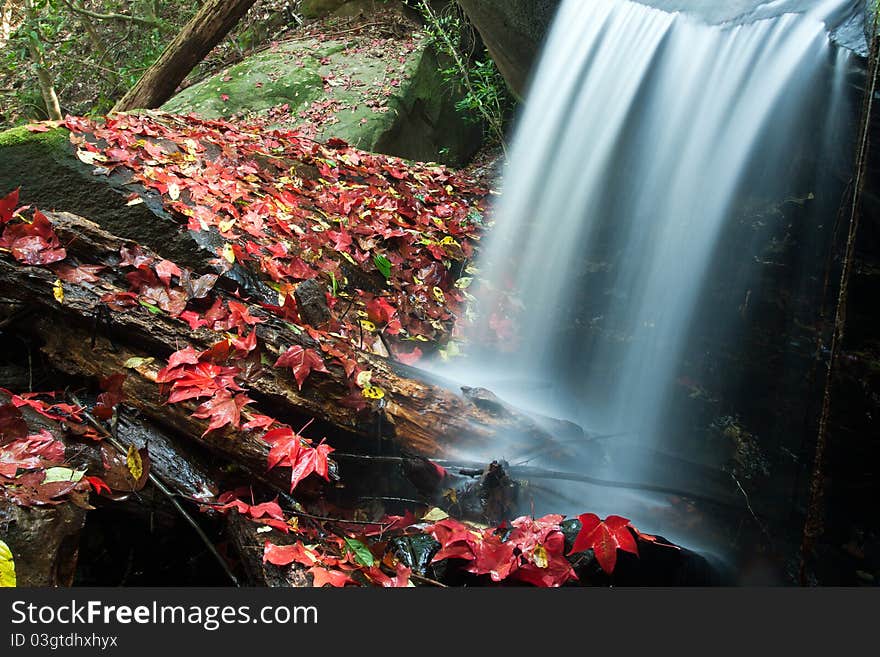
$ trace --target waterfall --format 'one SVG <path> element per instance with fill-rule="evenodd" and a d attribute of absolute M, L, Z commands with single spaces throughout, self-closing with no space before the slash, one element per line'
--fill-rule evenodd
<path fill-rule="evenodd" d="M 708 332 L 729 333 L 724 311 L 715 316 L 698 307 L 713 263 L 728 246 L 721 239 L 745 192 L 781 202 L 803 179 L 818 180 L 823 173 L 793 162 L 793 151 L 812 150 L 811 163 L 828 157 L 823 153 L 845 130 L 844 89 L 850 54 L 830 42 L 825 19 L 849 3 L 838 0 L 791 12 L 776 1 L 759 6 L 744 19 L 710 23 L 686 11 L 666 11 L 626 0 L 564 0 L 558 11 L 517 126 L 500 198 L 493 210 L 494 223 L 478 263 L 484 284 L 477 296 L 479 313 L 469 356 L 457 364 L 445 364 L 438 369 L 450 378 L 489 388 L 508 401 L 548 415 L 570 419 L 591 432 L 621 437 L 618 443 L 634 446 L 623 461 L 608 463 L 568 461 L 567 468 L 636 481 L 653 479 L 658 453 L 675 454 L 674 440 L 664 426 L 664 414 L 680 373 L 682 356 L 698 315 Z M 598 498 L 594 489 L 591 510 L 608 498 L 607 511 L 620 513 L 621 496 Z M 741 259 L 755 258 L 744 250 Z"/>

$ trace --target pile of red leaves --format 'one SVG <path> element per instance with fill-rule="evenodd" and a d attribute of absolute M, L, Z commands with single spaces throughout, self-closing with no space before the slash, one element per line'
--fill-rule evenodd
<path fill-rule="evenodd" d="M 165 209 L 191 231 L 215 231 L 225 242 L 217 251 L 216 265 L 223 270 L 238 262 L 260 273 L 278 293 L 278 305 L 271 310 L 301 325 L 293 290 L 304 280 L 315 279 L 325 292 L 331 319 L 314 329 L 342 336 L 358 347 L 413 361 L 423 352 L 416 345 L 442 345 L 467 302 L 465 269 L 479 236 L 485 191 L 460 175 L 439 166 L 408 162 L 351 148 L 339 139 L 321 145 L 295 132 L 267 130 L 262 126 L 152 114 L 148 115 L 117 115 L 99 123 L 69 116 L 65 122 L 81 158 L 102 174 L 123 170 L 130 174 L 132 182 L 160 194 Z M 156 288 L 153 278 L 135 281 L 140 287 Z M 180 307 L 172 298 L 165 305 L 172 314 Z"/>

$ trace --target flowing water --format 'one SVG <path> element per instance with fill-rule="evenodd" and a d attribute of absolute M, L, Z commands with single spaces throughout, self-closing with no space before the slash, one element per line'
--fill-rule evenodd
<path fill-rule="evenodd" d="M 697 315 L 710 324 L 715 320 L 698 306 L 712 265 L 727 245 L 719 241 L 744 192 L 780 202 L 804 180 L 821 174 L 793 161 L 793 151 L 813 150 L 808 161 L 819 162 L 846 130 L 845 79 L 851 55 L 830 41 L 826 22 L 854 3 L 834 0 L 789 10 L 783 1 L 752 6 L 736 18 L 658 9 L 625 0 L 562 0 L 517 127 L 502 194 L 494 209 L 495 224 L 478 264 L 489 288 L 480 293 L 479 337 L 492 341 L 500 334 L 507 351 L 473 348 L 467 358 L 438 369 L 451 378 L 491 389 L 502 398 L 545 414 L 572 420 L 591 432 L 621 436 L 608 440 L 631 447 L 611 463 L 570 459 L 566 469 L 634 481 L 655 481 L 659 454 L 676 454 L 676 445 L 664 428 L 664 414 L 680 375 L 681 358 Z M 589 510 L 625 513 L 634 500 L 624 494 L 591 489 Z M 492 310 L 499 290 L 516 290 L 504 311 Z M 501 315 L 515 312 L 518 337 L 511 337 Z M 585 492 L 563 491 L 583 512 Z M 715 326 L 703 326 L 709 333 L 728 331 L 720 313 Z M 672 10 L 701 2 L 664 2 Z"/>

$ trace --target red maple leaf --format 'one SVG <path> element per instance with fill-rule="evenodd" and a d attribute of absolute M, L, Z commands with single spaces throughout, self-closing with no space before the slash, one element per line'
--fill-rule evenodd
<path fill-rule="evenodd" d="M 329 569 L 318 566 L 313 566 L 307 572 L 313 575 L 313 587 L 322 587 L 327 584 L 334 587 L 343 587 L 348 583 L 355 583 L 353 579 L 345 572 L 338 570 Z"/>
<path fill-rule="evenodd" d="M 275 367 L 288 367 L 293 370 L 294 376 L 300 390 L 303 383 L 312 371 L 323 372 L 328 372 L 322 358 L 312 349 L 304 348 L 298 345 L 295 345 L 291 347 L 276 360 Z"/>
<path fill-rule="evenodd" d="M 210 418 L 209 424 L 202 437 L 213 430 L 220 428 L 228 424 L 237 429 L 240 424 L 240 412 L 245 405 L 254 401 L 243 394 L 238 394 L 233 397 L 230 392 L 221 389 L 217 391 L 213 397 L 200 405 L 192 415 L 197 418 L 205 419 Z"/>
<path fill-rule="evenodd" d="M 423 352 L 419 347 L 415 347 L 413 351 L 408 353 L 404 352 L 398 352 L 396 355 L 397 360 L 407 365 L 412 365 L 421 359 Z"/>
<path fill-rule="evenodd" d="M 638 555 L 638 550 L 636 542 L 630 529 L 630 520 L 612 514 L 603 521 L 594 514 L 588 513 L 577 516 L 581 523 L 581 528 L 576 538 L 570 554 L 581 552 L 587 549 L 592 549 L 596 559 L 600 566 L 606 573 L 611 574 L 616 564 L 618 549 Z"/>
<path fill-rule="evenodd" d="M 171 285 L 171 276 L 175 276 L 180 277 L 182 273 L 179 267 L 174 263 L 168 260 L 161 260 L 154 268 L 159 279 L 166 287 Z"/>
<path fill-rule="evenodd" d="M 249 309 L 245 304 L 234 301 L 229 301 L 228 306 L 229 310 L 228 329 L 238 328 L 239 332 L 243 333 L 248 325 L 254 325 L 263 322 L 263 319 L 251 315 Z"/>
<path fill-rule="evenodd" d="M 84 283 L 94 283 L 100 280 L 95 274 L 105 269 L 105 266 L 95 265 L 80 265 L 75 267 L 67 264 L 56 264 L 51 268 L 58 278 L 66 282 L 77 284 Z"/>
<path fill-rule="evenodd" d="M 378 324 L 384 324 L 390 321 L 391 318 L 398 310 L 388 302 L 386 298 L 382 297 L 375 297 L 366 303 L 366 311 L 370 320 Z"/>
<path fill-rule="evenodd" d="M 99 477 L 95 476 L 85 476 L 84 478 L 89 484 L 94 492 L 100 494 L 104 491 L 106 491 L 108 495 L 112 493 L 111 488 L 107 485 L 105 481 Z"/>
<path fill-rule="evenodd" d="M 12 218 L 19 201 L 19 189 L 15 189 L 0 200 L 0 224 L 8 223 Z"/>
<path fill-rule="evenodd" d="M 307 548 L 299 541 L 291 545 L 276 545 L 267 540 L 264 545 L 264 550 L 263 561 L 280 566 L 284 566 L 294 562 L 307 566 L 314 566 L 318 559 L 318 555 L 313 551 Z"/>

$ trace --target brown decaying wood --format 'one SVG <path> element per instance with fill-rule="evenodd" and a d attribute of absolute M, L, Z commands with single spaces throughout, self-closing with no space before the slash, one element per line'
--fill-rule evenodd
<path fill-rule="evenodd" d="M 293 420 L 314 417 L 352 433 L 375 439 L 378 426 L 403 449 L 432 458 L 487 458 L 503 442 L 507 456 L 554 443 L 554 436 L 542 427 L 548 425 L 506 405 L 474 395 L 459 395 L 416 378 L 418 371 L 371 354 L 358 353 L 364 366 L 373 371 L 374 380 L 381 379 L 386 393 L 384 408 L 361 414 L 339 403 L 351 393 L 343 368 L 329 364 L 329 374 L 313 373 L 300 391 L 289 370 L 266 367 L 260 377 L 249 384 L 249 395 L 259 400 L 261 412 Z M 119 371 L 128 356 L 154 356 L 156 362 L 138 368 L 139 376 L 129 376 L 130 398 L 140 399 L 144 412 L 182 432 L 200 436 L 206 423 L 191 418 L 184 405 L 165 406 L 153 381 L 163 358 L 188 344 L 203 350 L 217 340 L 217 333 L 203 329 L 192 331 L 182 322 L 163 314 L 155 315 L 143 309 L 111 314 L 110 332 L 119 349 L 115 351 L 108 340 L 99 337 L 91 347 L 94 318 L 103 306 L 100 295 L 113 289 L 110 283 L 87 285 L 64 284 L 64 303 L 56 303 L 51 293 L 55 275 L 45 268 L 29 267 L 0 259 L 0 294 L 38 306 L 42 319 L 33 325 L 45 342 L 45 349 L 54 365 L 67 371 L 98 377 Z M 48 213 L 68 251 L 93 264 L 118 256 L 120 246 L 130 243 L 104 231 L 93 222 L 65 213 Z M 296 334 L 271 318 L 256 327 L 267 356 L 271 359 L 293 344 L 317 350 L 318 346 L 306 333 Z M 251 469 L 267 452 L 259 438 L 244 435 L 233 437 L 214 431 L 202 440 L 215 449 L 230 450 Z"/>
<path fill-rule="evenodd" d="M 166 48 L 155 63 L 148 69 L 137 83 L 114 106 L 114 111 L 156 108 L 172 97 L 177 87 L 189 73 L 227 34 L 254 4 L 255 0 L 206 0 L 195 16 L 181 30 Z"/>

